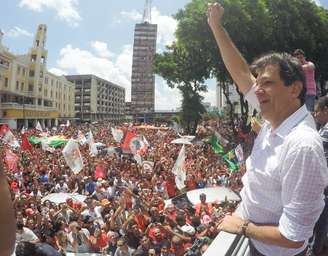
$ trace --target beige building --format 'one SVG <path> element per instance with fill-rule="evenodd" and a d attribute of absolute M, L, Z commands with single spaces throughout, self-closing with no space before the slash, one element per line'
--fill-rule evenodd
<path fill-rule="evenodd" d="M 34 127 L 38 120 L 43 127 L 50 127 L 58 125 L 58 121 L 74 118 L 74 99 L 75 88 L 74 84 L 68 81 L 63 76 L 59 77 L 47 71 L 46 66 L 47 55 L 48 53 L 45 47 L 47 26 L 42 24 L 38 26 L 33 44 L 33 46 L 26 55 L 15 55 L 9 52 L 2 44 L 1 38 L 3 34 L 0 37 L 0 122 L 4 123 L 8 123 L 11 128 L 15 129 Z"/>
<path fill-rule="evenodd" d="M 75 117 L 81 121 L 98 121 L 105 120 L 116 121 L 124 119 L 125 105 L 125 89 L 122 87 L 113 83 L 98 77 L 94 75 L 71 75 L 66 77 L 67 79 L 75 84 Z"/>

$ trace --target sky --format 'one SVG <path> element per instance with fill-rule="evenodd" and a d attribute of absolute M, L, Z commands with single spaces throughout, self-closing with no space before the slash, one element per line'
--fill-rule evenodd
<path fill-rule="evenodd" d="M 134 28 L 135 24 L 141 22 L 145 0 L 1 0 L 0 7 L 0 28 L 5 34 L 2 42 L 12 52 L 16 54 L 26 54 L 33 43 L 33 38 L 38 24 L 46 24 L 48 29 L 46 47 L 48 51 L 47 67 L 49 71 L 58 75 L 93 74 L 122 86 L 126 89 L 126 100 L 129 101 L 131 96 L 131 78 Z M 163 51 L 166 45 L 171 44 L 175 39 L 174 33 L 178 22 L 172 17 L 191 0 L 152 0 L 152 23 L 158 24 L 157 52 Z M 181 96 L 178 90 L 169 88 L 164 80 L 156 75 L 155 94 L 155 110 L 169 110 L 178 108 L 181 104 Z M 215 81 L 208 80 L 208 92 L 204 94 L 204 102 L 210 102 L 213 106 L 216 105 L 215 94 Z M 318 4 L 328 8 L 328 0 L 314 0 Z"/>

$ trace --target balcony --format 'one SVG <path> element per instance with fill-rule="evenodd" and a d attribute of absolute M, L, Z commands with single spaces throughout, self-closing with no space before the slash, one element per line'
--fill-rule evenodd
<path fill-rule="evenodd" d="M 26 104 L 22 104 L 13 102 L 9 102 L 7 103 L 1 103 L 1 109 L 13 109 L 11 108 L 18 109 L 25 109 L 38 110 L 42 109 L 43 110 L 50 111 L 54 111 L 58 110 L 54 107 L 42 106 L 38 105 Z"/>

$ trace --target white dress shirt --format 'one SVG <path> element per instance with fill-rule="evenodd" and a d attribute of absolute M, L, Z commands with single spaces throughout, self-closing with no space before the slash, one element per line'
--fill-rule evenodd
<path fill-rule="evenodd" d="M 243 219 L 247 219 L 257 224 L 270 224 L 277 225 L 281 234 L 288 239 L 294 241 L 306 241 L 300 249 L 290 249 L 271 245 L 252 239 L 254 246 L 263 254 L 267 256 L 292 256 L 304 250 L 307 245 L 307 240 L 312 236 L 313 228 L 324 206 L 323 195 L 324 188 L 328 183 L 328 172 L 321 139 L 316 129 L 314 119 L 304 105 L 282 122 L 279 127 L 273 130 L 268 122 L 265 122 L 255 141 L 251 154 L 246 161 L 247 173 L 242 177 L 243 187 L 241 192 L 242 202 L 237 212 Z M 254 92 L 254 86 L 245 96 L 249 103 L 258 108 L 259 104 Z"/>

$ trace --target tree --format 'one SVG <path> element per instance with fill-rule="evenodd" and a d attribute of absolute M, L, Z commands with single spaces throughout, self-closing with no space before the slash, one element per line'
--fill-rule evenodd
<path fill-rule="evenodd" d="M 202 103 L 203 98 L 199 93 L 207 90 L 204 80 L 205 82 L 204 72 L 206 72 L 207 66 L 198 62 L 193 62 L 193 60 L 202 58 L 201 51 L 197 50 L 191 51 L 186 51 L 185 48 L 177 44 L 173 44 L 172 46 L 167 47 L 167 51 L 160 55 L 157 53 L 155 60 L 155 72 L 163 77 L 171 88 L 177 87 L 180 91 L 183 97 L 182 101 L 181 120 L 182 125 L 186 128 L 188 133 L 195 133 L 198 122 L 201 118 L 201 114 L 206 111 Z"/>

